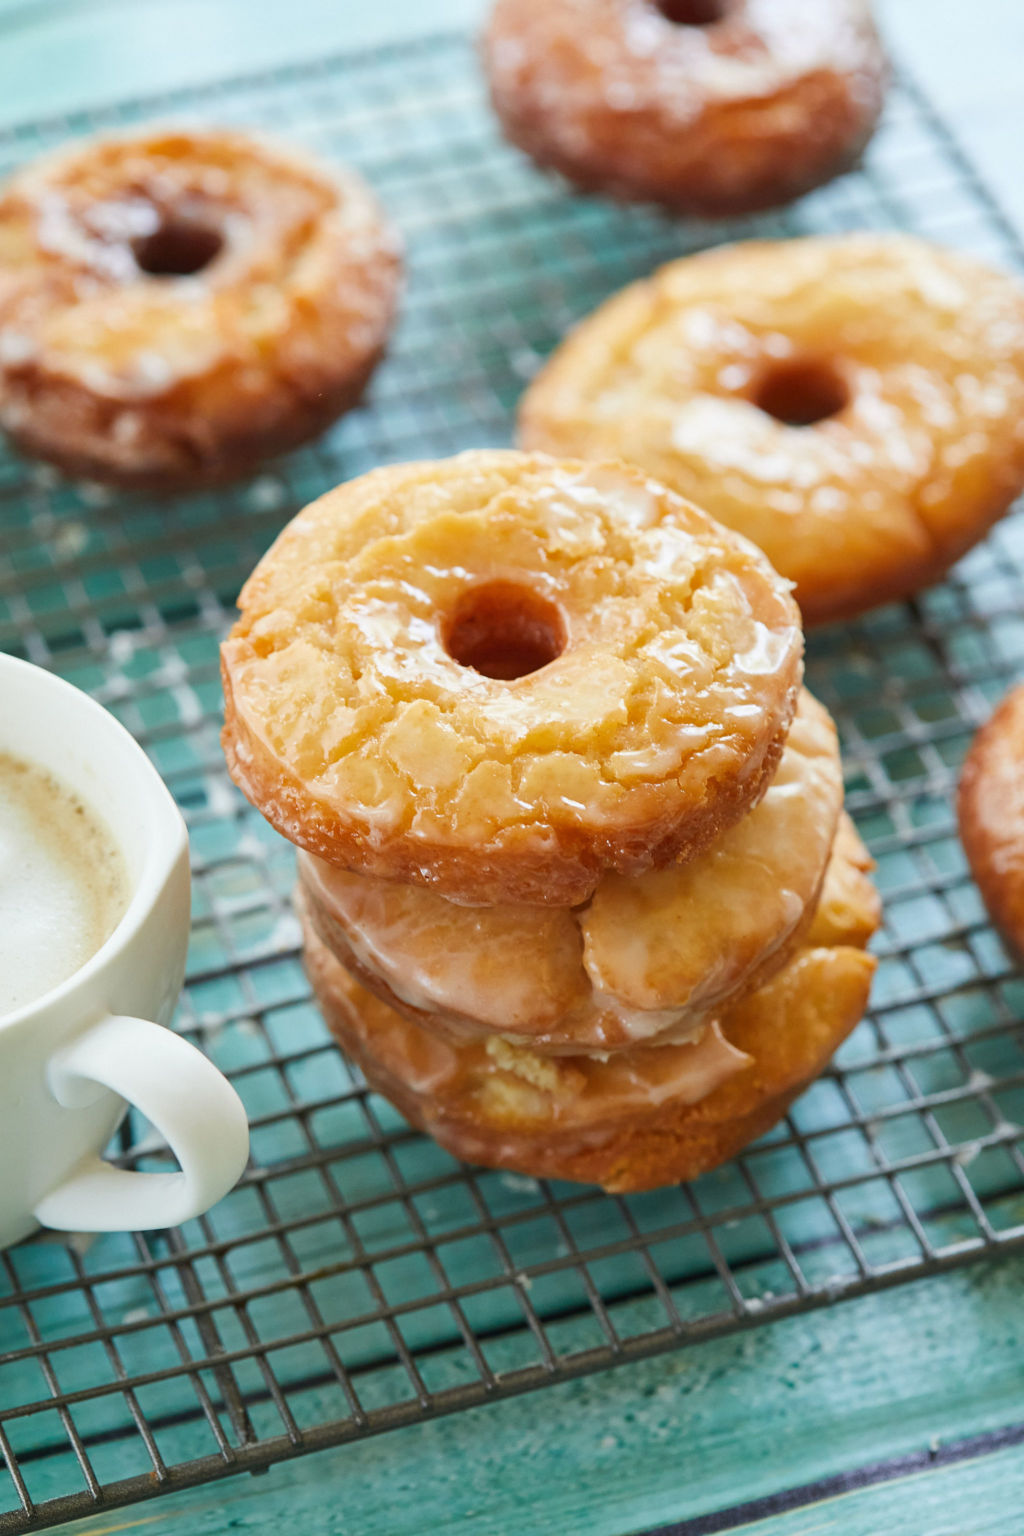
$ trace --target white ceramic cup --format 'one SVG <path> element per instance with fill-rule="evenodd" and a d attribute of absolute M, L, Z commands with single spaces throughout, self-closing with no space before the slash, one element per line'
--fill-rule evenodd
<path fill-rule="evenodd" d="M 233 1186 L 248 1160 L 248 1126 L 241 1102 L 232 1086 L 196 1048 L 167 1028 L 184 976 L 190 905 L 188 842 L 183 819 L 154 767 L 127 731 L 89 696 L 40 668 L 0 653 L 0 751 L 50 770 L 103 818 L 124 855 L 130 887 L 130 901 L 118 926 L 98 951 L 69 979 L 31 1003 L 0 1017 L 0 1248 L 15 1242 L 40 1225 L 65 1230 L 133 1230 L 172 1226 L 206 1211 Z M 99 1155 L 131 1103 L 162 1133 L 181 1167 L 176 1173 L 118 1170 Z"/>

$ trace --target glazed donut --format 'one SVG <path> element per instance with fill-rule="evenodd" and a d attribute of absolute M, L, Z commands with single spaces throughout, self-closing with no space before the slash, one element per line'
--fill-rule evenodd
<path fill-rule="evenodd" d="M 1024 685 L 1010 691 L 974 739 L 964 765 L 959 787 L 958 810 L 961 836 L 970 867 L 991 918 L 1014 951 L 1024 955 Z"/>
<path fill-rule="evenodd" d="M 361 987 L 318 937 L 307 913 L 303 915 L 306 967 L 329 1028 L 371 1085 L 393 1102 L 408 1119 L 461 1159 L 533 1175 L 596 1183 L 617 1192 L 641 1190 L 696 1177 L 731 1156 L 774 1124 L 825 1064 L 862 1015 L 876 962 L 858 946 L 878 901 L 863 872 L 870 862 L 850 829 L 832 860 L 850 860 L 845 874 L 851 943 L 819 946 L 813 924 L 806 943 L 767 984 L 733 1005 L 693 1043 L 643 1046 L 600 1057 L 541 1057 L 496 1036 L 455 1046 L 399 1014 Z M 842 932 L 842 903 L 830 894 L 829 934 Z"/>
<path fill-rule="evenodd" d="M 433 887 L 455 901 L 570 906 L 588 898 L 605 870 L 633 874 L 694 854 L 757 803 L 775 769 L 795 706 L 802 671 L 800 620 L 789 593 L 759 552 L 671 493 L 625 466 L 568 464 L 513 452 L 481 451 L 442 462 L 382 468 L 330 493 L 297 516 L 262 560 L 240 596 L 241 617 L 221 650 L 226 712 L 223 742 L 231 775 L 269 822 L 295 844 L 346 870 Z"/>
<path fill-rule="evenodd" d="M 862 235 L 742 244 L 681 259 L 612 298 L 571 334 L 531 386 L 520 409 L 521 442 L 528 448 L 591 458 L 626 458 L 756 542 L 783 575 L 793 580 L 806 623 L 852 615 L 935 582 L 1003 514 L 1024 483 L 1024 293 L 1016 282 L 973 261 L 906 236 Z"/>
<path fill-rule="evenodd" d="M 848 946 L 865 949 L 880 926 L 883 914 L 881 898 L 867 875 L 874 866 L 863 845 L 849 815 L 844 811 L 840 815 L 821 897 L 803 939 L 805 946 L 816 948 L 834 948 Z"/>
<path fill-rule="evenodd" d="M 298 865 L 309 917 L 334 955 L 381 999 L 413 1019 L 456 1040 L 493 1034 L 541 1053 L 602 1053 L 652 1041 L 679 1041 L 700 1033 L 710 1012 L 780 969 L 815 911 L 844 795 L 836 732 L 827 712 L 804 691 L 776 773 L 761 804 L 693 860 L 633 877 L 606 875 L 584 908 L 458 906 L 431 890 L 348 873 L 302 853 Z"/>
<path fill-rule="evenodd" d="M 578 185 L 710 217 L 744 213 L 785 203 L 851 167 L 869 138 L 881 111 L 888 74 L 886 60 L 865 0 L 497 0 L 483 41 L 484 60 L 493 103 L 507 137 L 541 164 L 556 169 Z"/>
<path fill-rule="evenodd" d="M 16 174 L 0 197 L 0 422 L 19 447 L 78 475 L 125 485 L 175 488 L 222 482 L 315 435 L 357 401 L 385 345 L 393 317 L 401 267 L 396 242 L 368 188 L 350 172 L 339 176 L 288 152 L 236 133 L 167 130 L 78 145 Z"/>

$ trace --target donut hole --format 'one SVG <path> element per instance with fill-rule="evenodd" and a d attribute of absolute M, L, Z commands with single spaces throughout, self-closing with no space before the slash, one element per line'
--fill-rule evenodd
<path fill-rule="evenodd" d="M 715 24 L 723 19 L 728 7 L 728 0 L 655 0 L 656 9 L 669 21 L 677 25 L 702 27 Z"/>
<path fill-rule="evenodd" d="M 512 680 L 534 673 L 556 659 L 565 648 L 567 637 L 563 617 L 556 605 L 527 587 L 510 582 L 494 582 L 471 589 L 464 594 L 444 627 L 443 639 L 446 651 L 453 660 L 488 677 L 501 680 Z"/>
<path fill-rule="evenodd" d="M 845 381 L 833 363 L 825 359 L 797 358 L 772 364 L 761 375 L 755 387 L 753 401 L 763 411 L 784 424 L 796 427 L 809 426 L 838 414 L 849 402 L 849 391 Z"/>
<path fill-rule="evenodd" d="M 132 247 L 137 266 L 145 273 L 155 276 L 185 276 L 197 274 L 210 265 L 223 248 L 223 236 L 210 224 L 194 218 L 170 214 L 162 216 L 156 228 L 150 233 L 135 240 Z"/>

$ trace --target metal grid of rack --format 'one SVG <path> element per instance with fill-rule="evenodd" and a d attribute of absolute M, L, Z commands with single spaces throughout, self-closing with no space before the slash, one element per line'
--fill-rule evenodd
<path fill-rule="evenodd" d="M 903 79 L 863 168 L 779 216 L 705 227 L 572 195 L 503 145 L 487 112 L 469 42 L 450 36 L 22 128 L 0 137 L 0 171 L 71 136 L 169 115 L 260 126 L 363 169 L 404 231 L 410 274 L 400 333 L 365 406 L 315 445 L 233 490 L 167 501 L 105 493 L 8 456 L 0 460 L 0 644 L 88 688 L 137 734 L 180 801 L 190 825 L 195 875 L 194 935 L 178 1026 L 236 1081 L 251 1117 L 253 1160 L 240 1186 L 208 1216 L 169 1233 L 26 1242 L 0 1259 L 0 1533 L 19 1532 L 428 1418 L 935 1271 L 1024 1241 L 1024 986 L 987 924 L 958 843 L 951 798 L 968 737 L 1024 663 L 1024 520 L 1008 519 L 947 583 L 908 604 L 811 637 L 808 682 L 838 717 L 848 769 L 849 805 L 876 858 L 887 917 L 871 1014 L 783 1125 L 735 1162 L 693 1185 L 627 1198 L 464 1167 L 408 1127 L 339 1056 L 308 997 L 289 900 L 293 854 L 229 786 L 220 758 L 216 648 L 241 580 L 288 516 L 320 490 L 377 463 L 508 441 L 517 393 L 569 324 L 616 287 L 673 254 L 739 236 L 901 226 L 1001 262 L 1020 263 L 1024 251 L 926 101 Z M 137 1125 L 120 1151 L 130 1166 L 165 1167 L 167 1150 Z"/>

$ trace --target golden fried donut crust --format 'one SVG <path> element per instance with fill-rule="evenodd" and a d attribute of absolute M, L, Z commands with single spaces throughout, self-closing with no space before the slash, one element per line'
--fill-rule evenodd
<path fill-rule="evenodd" d="M 75 146 L 18 173 L 0 194 L 0 422 L 19 446 L 76 474 L 126 485 L 177 488 L 218 482 L 243 474 L 262 459 L 309 439 L 356 402 L 383 349 L 393 318 L 400 272 L 398 245 L 369 189 L 353 174 L 331 172 L 274 145 L 227 131 L 158 130 Z"/>
<path fill-rule="evenodd" d="M 521 406 L 520 437 L 525 447 L 591 458 L 618 456 L 633 462 L 760 545 L 780 572 L 794 581 L 805 623 L 853 615 L 931 584 L 1003 514 L 1024 483 L 1024 292 L 1015 281 L 968 258 L 907 236 L 859 234 L 776 242 L 749 242 L 681 259 L 609 300 L 567 338 L 531 386 Z M 774 417 L 757 399 L 785 411 L 839 407 L 825 418 L 800 426 Z"/>
<path fill-rule="evenodd" d="M 833 948 L 847 946 L 865 949 L 882 923 L 882 903 L 876 888 L 867 877 L 874 867 L 874 862 L 868 854 L 849 815 L 844 811 L 840 816 L 822 893 L 808 928 L 803 936 L 803 943 L 810 948 Z"/>
<path fill-rule="evenodd" d="M 803 948 L 766 984 L 731 1006 L 695 1044 L 637 1046 L 602 1059 L 539 1056 L 495 1037 L 454 1046 L 392 1010 L 360 986 L 322 942 L 304 913 L 305 964 L 329 1028 L 369 1081 L 413 1122 L 462 1159 L 532 1175 L 596 1183 L 613 1192 L 640 1190 L 695 1177 L 728 1158 L 777 1121 L 795 1097 L 817 1076 L 864 1011 L 876 962 L 858 946 L 875 899 L 862 868 L 870 862 L 855 839 L 844 883 L 851 896 L 848 943 Z M 842 930 L 842 903 L 832 890 L 830 930 L 837 938 Z"/>
<path fill-rule="evenodd" d="M 1017 954 L 1024 954 L 1024 686 L 1017 686 L 1004 698 L 985 725 L 977 732 L 963 767 L 958 796 L 958 811 L 961 836 L 971 869 L 992 920 Z"/>
<path fill-rule="evenodd" d="M 241 617 L 221 650 L 226 712 L 223 742 L 232 777 L 269 821 L 294 843 L 344 869 L 429 886 L 459 901 L 570 906 L 587 898 L 608 868 L 631 874 L 695 853 L 756 803 L 775 769 L 794 710 L 802 669 L 802 639 L 793 599 L 760 554 L 680 499 L 626 466 L 559 463 L 544 457 L 486 450 L 445 461 L 380 469 L 328 494 L 296 517 L 260 563 L 240 596 Z M 507 610 L 509 590 L 550 614 L 549 630 L 564 632 L 564 650 L 538 669 L 514 678 L 488 676 L 448 654 L 452 616 L 494 591 L 499 599 L 473 640 L 498 642 L 520 616 Z"/>
<path fill-rule="evenodd" d="M 456 1040 L 494 1034 L 543 1054 L 603 1053 L 646 1042 L 680 1041 L 700 1032 L 713 1009 L 763 981 L 782 966 L 814 914 L 836 832 L 844 788 L 835 729 L 827 712 L 804 690 L 777 772 L 759 805 L 691 861 L 631 877 L 604 876 L 589 903 L 577 909 L 527 906 L 465 907 L 426 888 L 354 875 L 300 853 L 299 871 L 310 919 L 329 948 L 370 990 L 407 1016 Z"/>
<path fill-rule="evenodd" d="M 482 42 L 493 104 L 508 138 L 541 164 L 558 170 L 578 185 L 714 218 L 780 205 L 824 182 L 853 165 L 878 120 L 888 76 L 886 60 L 866 2 L 857 0 L 808 5 L 807 0 L 722 0 L 722 18 L 704 26 L 674 23 L 653 0 L 497 0 Z"/>

